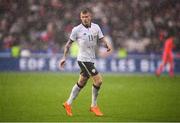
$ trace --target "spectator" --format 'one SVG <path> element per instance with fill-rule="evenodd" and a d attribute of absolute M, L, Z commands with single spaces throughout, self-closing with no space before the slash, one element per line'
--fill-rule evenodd
<path fill-rule="evenodd" d="M 31 50 L 43 50 L 56 49 L 53 51 L 61 51 L 66 39 L 71 31 L 72 27 L 78 23 L 78 16 L 75 20 L 71 18 L 76 15 L 81 7 L 87 7 L 91 8 L 94 13 L 95 17 L 94 21 L 103 27 L 102 28 L 105 35 L 112 39 L 114 45 L 114 49 L 118 51 L 118 43 L 122 44 L 126 40 L 131 40 L 139 43 L 145 39 L 150 40 L 149 46 L 145 45 L 141 46 L 144 48 L 129 49 L 126 47 L 133 47 L 133 46 L 124 45 L 127 50 L 132 51 L 146 52 L 150 50 L 153 52 L 155 48 L 159 52 L 161 51 L 156 47 L 160 47 L 159 36 L 162 38 L 163 33 L 163 28 L 167 26 L 172 27 L 176 29 L 180 29 L 180 18 L 179 14 L 180 0 L 140 0 L 142 1 L 134 0 L 112 0 L 114 1 L 107 0 L 103 0 L 99 1 L 93 0 L 87 1 L 81 0 L 77 2 L 76 0 L 43 0 L 39 1 L 35 0 L 30 0 L 26 1 L 18 0 L 12 1 L 14 0 L 5 1 L 7 0 L 1 0 L 0 9 L 0 46 L 1 50 L 7 50 L 8 46 L 10 48 L 14 45 L 11 45 L 13 41 L 9 40 L 13 32 L 19 35 L 20 43 L 24 43 L 25 40 Z M 20 45 L 23 50 L 24 46 L 25 45 Z M 133 43 L 129 43 L 129 45 L 135 44 Z M 39 41 L 42 40 L 43 42 Z"/>

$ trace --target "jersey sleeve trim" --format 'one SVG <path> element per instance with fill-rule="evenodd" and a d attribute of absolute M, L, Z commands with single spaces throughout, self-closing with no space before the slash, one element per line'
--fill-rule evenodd
<path fill-rule="evenodd" d="M 100 38 L 98 39 L 100 40 L 104 38 L 104 36 Z"/>
<path fill-rule="evenodd" d="M 76 40 L 72 40 L 71 38 L 68 39 L 73 42 Z"/>

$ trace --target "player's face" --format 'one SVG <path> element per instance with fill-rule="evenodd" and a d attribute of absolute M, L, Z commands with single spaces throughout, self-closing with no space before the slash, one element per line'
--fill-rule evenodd
<path fill-rule="evenodd" d="M 90 13 L 86 13 L 86 14 L 81 13 L 80 15 L 80 19 L 81 19 L 83 25 L 88 26 L 90 26 L 91 20 L 91 14 Z"/>

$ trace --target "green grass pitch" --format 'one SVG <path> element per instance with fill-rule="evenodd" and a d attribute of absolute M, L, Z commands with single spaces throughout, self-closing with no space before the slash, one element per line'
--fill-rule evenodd
<path fill-rule="evenodd" d="M 25 121 L 35 121 L 39 122 L 44 121 L 49 122 L 53 121 L 57 122 L 62 121 L 68 122 L 69 121 L 88 121 L 100 122 L 131 121 L 135 121 L 139 122 L 142 121 L 146 122 L 153 121 L 180 121 L 180 75 L 173 78 L 168 78 L 170 77 L 164 75 L 157 79 L 154 75 L 139 75 L 103 74 L 103 84 L 100 93 L 98 103 L 100 107 L 104 114 L 104 117 L 97 117 L 89 111 L 89 107 L 91 102 L 91 90 L 92 80 L 89 80 L 87 85 L 81 92 L 78 97 L 73 104 L 73 117 L 66 116 L 64 108 L 63 109 L 62 104 L 68 97 L 72 87 L 78 79 L 78 74 L 47 73 L 18 73 L 9 72 L 5 73 L 0 73 L 0 121 Z"/>

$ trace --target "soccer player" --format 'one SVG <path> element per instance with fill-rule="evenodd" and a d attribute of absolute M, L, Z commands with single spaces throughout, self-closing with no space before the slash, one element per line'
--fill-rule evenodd
<path fill-rule="evenodd" d="M 164 44 L 163 54 L 162 57 L 162 61 L 159 67 L 157 68 L 156 73 L 157 76 L 160 76 L 163 70 L 165 65 L 168 63 L 170 64 L 169 75 L 171 77 L 175 76 L 174 75 L 174 66 L 173 51 L 172 52 L 174 45 L 173 41 L 174 43 L 174 36 L 171 36 L 167 38 Z"/>
<path fill-rule="evenodd" d="M 72 89 L 69 97 L 66 102 L 62 103 L 65 109 L 68 116 L 72 116 L 72 111 L 71 107 L 73 100 L 77 97 L 79 93 L 85 85 L 89 78 L 92 77 L 93 81 L 92 90 L 92 101 L 90 109 L 91 113 L 92 112 L 97 116 L 102 116 L 103 114 L 97 104 L 97 101 L 98 93 L 100 89 L 102 82 L 102 77 L 100 73 L 97 70 L 94 65 L 95 59 L 95 52 L 98 40 L 103 42 L 106 44 L 107 52 L 111 51 L 111 47 L 110 46 L 104 38 L 103 34 L 99 26 L 91 21 L 92 17 L 92 12 L 88 9 L 83 9 L 80 13 L 81 24 L 73 28 L 71 33 L 70 38 L 66 44 L 64 50 L 64 54 L 61 60 L 60 61 L 60 68 L 63 68 L 66 60 L 67 54 L 72 43 L 75 41 L 78 43 L 79 51 L 77 59 L 79 66 L 81 70 L 78 82 L 74 85 Z"/>

